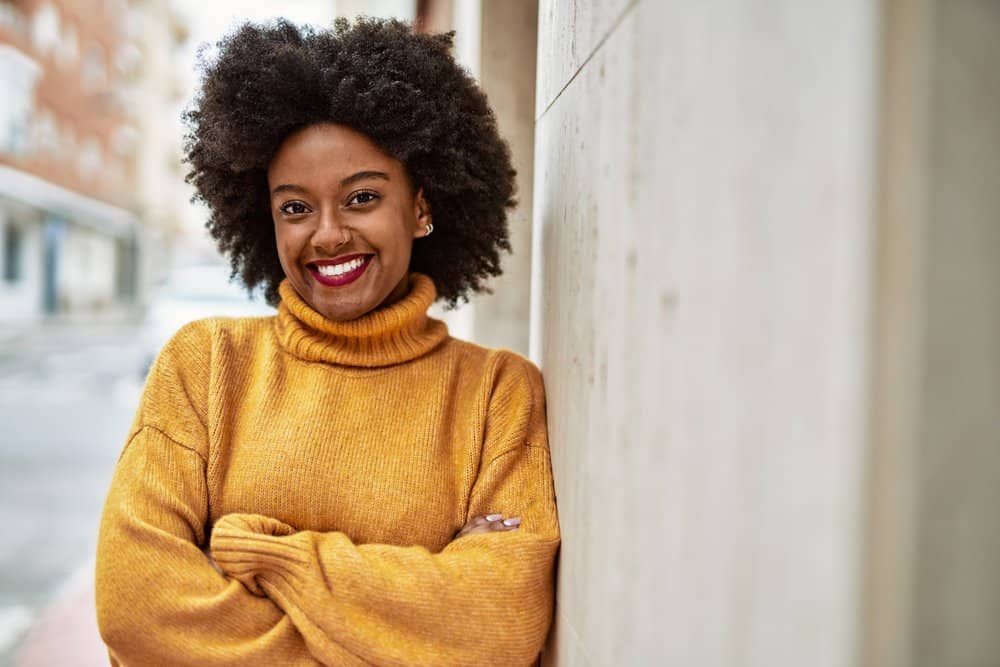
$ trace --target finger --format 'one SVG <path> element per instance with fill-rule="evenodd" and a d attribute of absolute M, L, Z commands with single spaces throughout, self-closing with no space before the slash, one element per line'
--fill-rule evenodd
<path fill-rule="evenodd" d="M 512 530 L 517 528 L 522 520 L 518 517 L 512 517 L 508 519 L 503 519 L 503 515 L 498 513 L 488 515 L 475 517 L 468 522 L 459 532 L 455 537 L 462 537 L 474 534 L 483 534 L 491 532 L 500 532 Z"/>
<path fill-rule="evenodd" d="M 489 514 L 491 515 L 477 516 L 472 519 L 466 524 L 465 528 L 483 526 L 491 522 L 502 518 L 502 514 Z"/>
<path fill-rule="evenodd" d="M 513 517 L 505 520 L 497 520 L 490 523 L 489 526 L 490 530 L 495 531 L 504 531 L 516 529 L 520 524 L 522 520 L 518 517 Z"/>
<path fill-rule="evenodd" d="M 456 535 L 459 537 L 475 532 L 479 532 L 487 529 L 490 521 L 498 518 L 502 515 L 493 514 L 495 515 L 478 516 L 474 517 L 465 524 Z"/>

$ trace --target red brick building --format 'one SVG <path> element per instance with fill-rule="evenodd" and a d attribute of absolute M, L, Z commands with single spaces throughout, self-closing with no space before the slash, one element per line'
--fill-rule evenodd
<path fill-rule="evenodd" d="M 129 116 L 128 81 L 141 65 L 142 56 L 134 29 L 130 31 L 131 14 L 126 0 L 0 0 L 0 86 L 5 93 L 0 109 L 0 320 L 32 320 L 48 314 L 102 311 L 130 302 L 134 294 L 135 252 L 138 220 L 134 212 L 134 164 L 137 135 L 134 120 Z"/>

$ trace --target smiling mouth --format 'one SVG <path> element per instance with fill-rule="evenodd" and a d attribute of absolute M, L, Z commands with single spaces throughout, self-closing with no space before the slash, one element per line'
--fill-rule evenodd
<path fill-rule="evenodd" d="M 333 287 L 342 286 L 354 282 L 364 274 L 374 255 L 355 255 L 334 261 L 328 260 L 320 260 L 306 265 L 311 275 L 322 285 Z"/>

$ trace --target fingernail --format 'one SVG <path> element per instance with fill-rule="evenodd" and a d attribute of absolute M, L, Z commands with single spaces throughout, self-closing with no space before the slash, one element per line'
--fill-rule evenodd
<path fill-rule="evenodd" d="M 488 521 L 495 521 L 501 518 L 502 518 L 502 514 L 491 514 L 484 517 Z"/>
<path fill-rule="evenodd" d="M 521 522 L 521 518 L 517 517 L 513 517 L 505 520 L 503 522 L 504 525 L 509 527 L 512 526 L 518 526 Z"/>

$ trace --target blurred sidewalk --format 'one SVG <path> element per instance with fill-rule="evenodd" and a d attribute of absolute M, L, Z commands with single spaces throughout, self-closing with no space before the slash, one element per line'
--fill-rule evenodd
<path fill-rule="evenodd" d="M 0 544 L 0 667 L 27 665 L 108 665 L 97 631 L 93 600 L 93 564 L 100 514 L 114 467 L 128 431 L 142 385 L 140 371 L 142 355 L 137 326 L 127 322 L 49 322 L 19 329 L 16 337 L 7 331 L 0 345 L 0 485 L 0 523 L 9 528 Z"/>
<path fill-rule="evenodd" d="M 106 667 L 109 663 L 107 652 L 98 632 L 94 602 L 93 562 L 78 571 L 56 596 L 51 605 L 43 611 L 25 637 L 13 663 L 14 667 Z"/>

